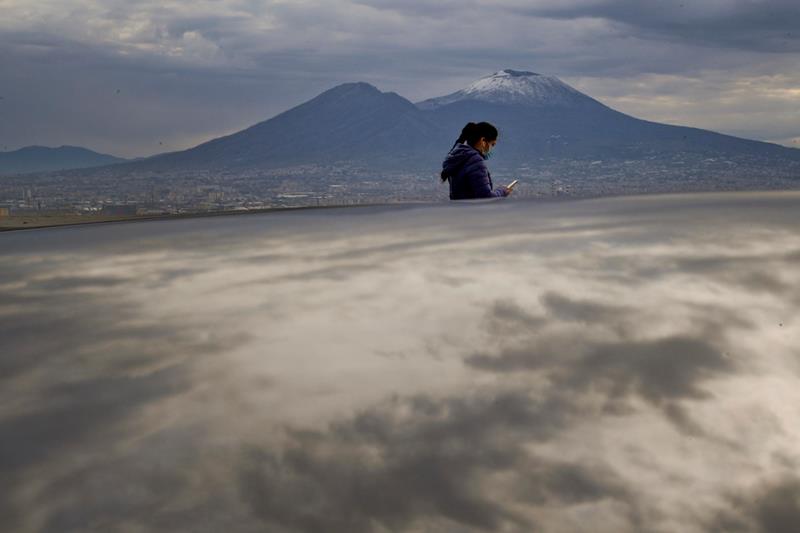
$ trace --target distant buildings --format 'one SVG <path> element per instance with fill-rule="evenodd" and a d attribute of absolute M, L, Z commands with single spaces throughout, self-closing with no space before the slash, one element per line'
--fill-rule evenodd
<path fill-rule="evenodd" d="M 11 216 L 21 214 L 44 214 L 55 210 L 70 211 L 75 214 L 99 214 L 115 216 L 150 215 L 277 207 L 332 206 L 379 202 L 448 201 L 448 184 L 442 183 L 434 169 L 409 169 L 398 173 L 380 172 L 354 164 L 305 165 L 274 170 L 242 170 L 187 172 L 155 175 L 149 172 L 131 173 L 121 179 L 106 170 L 84 174 L 80 171 L 54 172 L 33 175 L 4 177 L 0 182 L 0 206 L 7 207 Z M 680 154 L 649 159 L 617 159 L 589 160 L 541 158 L 521 166 L 504 166 L 498 161 L 491 166 L 494 180 L 498 185 L 520 179 L 513 198 L 568 197 L 592 197 L 613 195 L 720 190 L 800 189 L 800 161 L 793 166 L 772 168 L 767 161 L 744 157 L 739 159 L 709 158 L 701 154 Z"/>
<path fill-rule="evenodd" d="M 124 204 L 122 205 L 103 205 L 100 211 L 100 214 L 105 215 L 112 215 L 116 216 L 120 215 L 129 216 L 135 216 L 137 213 L 137 204 Z"/>

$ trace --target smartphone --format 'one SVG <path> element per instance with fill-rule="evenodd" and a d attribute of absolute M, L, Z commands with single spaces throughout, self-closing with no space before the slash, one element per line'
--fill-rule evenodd
<path fill-rule="evenodd" d="M 510 189 L 514 189 L 512 188 L 517 184 L 519 180 L 515 180 L 508 185 L 506 187 Z"/>

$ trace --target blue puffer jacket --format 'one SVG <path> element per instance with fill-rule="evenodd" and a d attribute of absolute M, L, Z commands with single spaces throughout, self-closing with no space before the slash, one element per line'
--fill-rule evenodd
<path fill-rule="evenodd" d="M 449 153 L 442 164 L 442 169 L 449 178 L 451 200 L 497 197 L 507 196 L 505 189 L 493 189 L 491 177 L 485 162 L 485 157 L 476 149 L 467 144 L 462 143 L 455 146 Z"/>

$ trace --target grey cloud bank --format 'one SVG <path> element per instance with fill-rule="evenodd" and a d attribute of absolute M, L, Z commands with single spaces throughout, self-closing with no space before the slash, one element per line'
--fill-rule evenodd
<path fill-rule="evenodd" d="M 646 119 L 686 125 L 795 146 L 800 122 L 796 106 L 800 49 L 798 8 L 790 1 L 659 2 L 657 6 L 624 0 L 596 2 L 430 2 L 320 1 L 134 2 L 31 2 L 6 1 L 0 28 L 0 67 L 4 73 L 0 106 L 0 146 L 77 144 L 128 158 L 185 148 L 269 118 L 342 82 L 366 81 L 415 101 L 453 92 L 480 77 L 505 67 L 553 74 L 614 108 Z"/>
<path fill-rule="evenodd" d="M 798 520 L 798 360 L 800 192 L 675 195 L 541 202 L 516 200 L 302 210 L 243 216 L 46 229 L 0 234 L 0 268 L 0 471 L 6 488 L 0 496 L 0 530 L 25 531 L 361 531 L 781 531 Z"/>

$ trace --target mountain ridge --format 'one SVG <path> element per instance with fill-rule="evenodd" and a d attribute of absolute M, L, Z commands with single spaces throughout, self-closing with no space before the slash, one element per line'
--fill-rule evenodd
<path fill-rule="evenodd" d="M 349 82 L 332 87 L 309 100 L 235 133 L 213 139 L 186 150 L 156 155 L 146 159 L 114 165 L 114 172 L 192 172 L 241 171 L 256 172 L 302 165 L 330 166 L 344 164 L 364 165 L 373 169 L 376 175 L 410 171 L 421 172 L 436 170 L 465 123 L 486 120 L 498 126 L 501 136 L 494 164 L 513 166 L 527 165 L 542 159 L 633 159 L 674 158 L 684 154 L 707 157 L 749 157 L 768 165 L 777 163 L 768 159 L 800 161 L 800 150 L 700 129 L 656 123 L 632 117 L 607 106 L 554 77 L 521 70 L 505 69 L 474 81 L 462 90 L 415 104 L 394 92 L 384 92 L 366 82 Z"/>
<path fill-rule="evenodd" d="M 130 160 L 94 151 L 83 147 L 68 145 L 64 145 L 57 147 L 50 147 L 38 145 L 33 145 L 6 152 L 0 152 L 0 175 L 22 174 L 32 172 L 44 172 L 95 167 L 122 163 Z"/>

